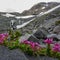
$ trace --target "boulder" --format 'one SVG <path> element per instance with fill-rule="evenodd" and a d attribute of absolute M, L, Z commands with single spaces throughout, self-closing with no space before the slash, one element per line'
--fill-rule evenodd
<path fill-rule="evenodd" d="M 39 39 L 32 35 L 28 38 L 29 41 L 38 42 L 39 44 Z"/>
<path fill-rule="evenodd" d="M 49 33 L 45 28 L 42 28 L 38 29 L 35 33 L 31 35 L 28 39 L 30 41 L 41 43 L 43 42 L 44 38 L 46 38 Z"/>
<path fill-rule="evenodd" d="M 25 55 L 22 51 L 18 49 L 10 50 L 7 48 L 3 46 L 0 46 L 0 60 L 28 60 Z"/>
<path fill-rule="evenodd" d="M 40 28 L 33 34 L 36 38 L 41 39 L 42 39 L 46 38 L 49 33 L 48 30 L 47 30 L 43 27 L 41 28 Z"/>

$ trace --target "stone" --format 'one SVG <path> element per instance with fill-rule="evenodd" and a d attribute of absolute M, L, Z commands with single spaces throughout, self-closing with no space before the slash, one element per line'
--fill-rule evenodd
<path fill-rule="evenodd" d="M 53 30 L 53 32 L 59 34 L 60 32 L 60 25 L 56 26 Z"/>
<path fill-rule="evenodd" d="M 59 41 L 60 39 L 60 34 L 51 34 L 47 35 L 47 38 L 52 38 L 57 41 Z"/>
<path fill-rule="evenodd" d="M 25 55 L 22 51 L 18 49 L 10 50 L 7 48 L 3 46 L 0 46 L 0 60 L 28 60 Z"/>
<path fill-rule="evenodd" d="M 27 33 L 25 35 L 20 37 L 19 39 L 19 43 L 24 42 L 22 41 L 28 40 L 28 39 L 31 35 Z"/>
<path fill-rule="evenodd" d="M 41 39 L 46 38 L 49 33 L 48 30 L 47 30 L 43 27 L 41 28 L 40 28 L 33 34 L 36 38 Z"/>
<path fill-rule="evenodd" d="M 29 41 L 38 42 L 39 44 L 39 38 L 38 40 L 35 36 L 31 35 L 28 39 Z"/>
<path fill-rule="evenodd" d="M 28 38 L 29 41 L 37 42 L 41 44 L 43 43 L 44 38 L 46 38 L 49 33 L 48 32 L 45 28 L 41 28 L 39 29 Z"/>

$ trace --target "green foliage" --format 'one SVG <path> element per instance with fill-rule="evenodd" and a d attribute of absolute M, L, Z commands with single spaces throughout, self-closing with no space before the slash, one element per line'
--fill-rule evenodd
<path fill-rule="evenodd" d="M 46 53 L 49 57 L 51 54 L 50 55 L 51 51 L 50 53 L 51 48 L 50 50 L 50 44 L 47 45 Z"/>
<path fill-rule="evenodd" d="M 30 47 L 30 45 L 22 44 L 20 44 L 19 48 L 23 51 L 29 55 L 33 55 L 33 51 Z"/>
<path fill-rule="evenodd" d="M 55 52 L 51 50 L 51 57 L 56 58 L 59 60 L 60 60 L 60 52 Z"/>
<path fill-rule="evenodd" d="M 60 24 L 60 20 L 58 21 L 57 22 L 56 20 L 55 25 L 59 25 Z"/>
<path fill-rule="evenodd" d="M 8 46 L 8 41 L 6 39 L 3 44 L 4 46 Z"/>
<path fill-rule="evenodd" d="M 14 41 L 12 41 L 8 42 L 7 46 L 10 50 L 18 48 L 19 44 L 18 40 Z"/>
<path fill-rule="evenodd" d="M 15 32 L 11 29 L 10 28 L 8 32 L 9 34 L 10 35 L 11 35 Z"/>
<path fill-rule="evenodd" d="M 10 40 L 14 40 L 15 39 L 15 35 L 13 30 L 10 29 L 9 32 Z"/>
<path fill-rule="evenodd" d="M 10 40 L 15 40 L 19 38 L 22 34 L 17 30 L 16 31 L 10 30 L 9 31 Z"/>
<path fill-rule="evenodd" d="M 39 52 L 39 55 L 45 56 L 46 54 L 46 48 L 42 48 Z"/>
<path fill-rule="evenodd" d="M 10 40 L 14 40 L 15 38 L 14 34 L 11 34 L 10 36 Z"/>
<path fill-rule="evenodd" d="M 15 31 L 15 37 L 20 37 L 22 35 L 19 31 Z"/>

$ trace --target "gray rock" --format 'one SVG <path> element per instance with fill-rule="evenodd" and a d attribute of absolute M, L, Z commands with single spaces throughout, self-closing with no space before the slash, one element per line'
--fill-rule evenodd
<path fill-rule="evenodd" d="M 44 38 L 46 38 L 49 33 L 45 28 L 41 28 L 39 29 L 27 39 L 30 41 L 37 42 L 41 44 L 42 43 L 43 43 Z"/>
<path fill-rule="evenodd" d="M 53 30 L 53 32 L 59 34 L 60 32 L 60 25 L 58 26 L 56 26 Z"/>
<path fill-rule="evenodd" d="M 28 40 L 28 39 L 31 35 L 26 33 L 25 35 L 20 37 L 19 39 L 19 43 L 24 42 L 22 41 Z"/>
<path fill-rule="evenodd" d="M 60 34 L 49 34 L 48 36 L 47 34 L 47 38 L 55 38 L 53 39 L 59 41 L 60 39 Z"/>
<path fill-rule="evenodd" d="M 39 39 L 46 38 L 49 33 L 44 27 L 40 28 L 34 33 L 34 35 L 35 37 Z"/>
<path fill-rule="evenodd" d="M 39 39 L 32 35 L 28 38 L 29 41 L 38 42 L 39 44 Z"/>
<path fill-rule="evenodd" d="M 0 46 L 0 60 L 28 60 L 22 51 L 18 49 L 13 50 L 9 50 L 9 49 L 3 46 Z"/>

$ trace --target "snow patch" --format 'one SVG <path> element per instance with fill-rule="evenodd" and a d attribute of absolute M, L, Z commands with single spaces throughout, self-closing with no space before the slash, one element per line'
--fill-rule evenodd
<path fill-rule="evenodd" d="M 40 8 L 43 9 L 45 9 L 45 7 Z"/>
<path fill-rule="evenodd" d="M 22 18 L 26 19 L 29 18 L 34 17 L 34 15 L 29 15 L 27 16 L 16 16 L 15 18 L 19 19 Z"/>
<path fill-rule="evenodd" d="M 2 16 L 10 17 L 14 17 L 16 16 L 8 13 L 6 14 L 2 14 Z"/>

